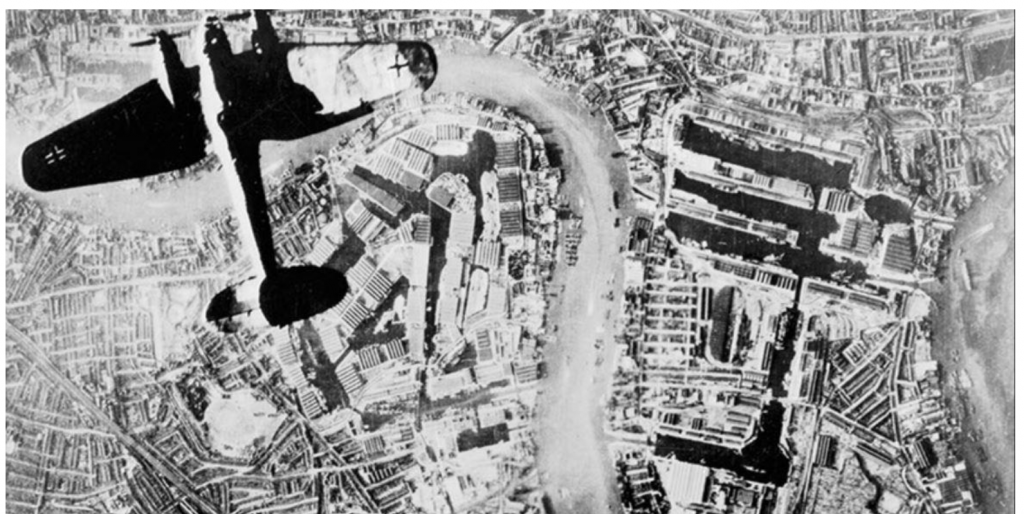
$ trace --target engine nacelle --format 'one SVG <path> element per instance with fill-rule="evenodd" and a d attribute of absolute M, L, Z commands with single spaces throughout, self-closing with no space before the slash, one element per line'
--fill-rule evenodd
<path fill-rule="evenodd" d="M 311 266 L 300 266 L 275 270 L 262 280 L 254 277 L 228 287 L 214 296 L 209 305 L 206 314 L 207 321 L 215 324 L 220 331 L 230 333 L 235 332 L 242 327 L 258 328 L 268 326 L 284 326 L 307 319 L 323 312 L 340 303 L 349 289 L 343 273 L 330 268 Z"/>

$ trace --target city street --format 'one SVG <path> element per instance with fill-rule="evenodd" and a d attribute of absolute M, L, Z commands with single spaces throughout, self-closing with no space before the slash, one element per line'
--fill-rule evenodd
<path fill-rule="evenodd" d="M 613 287 L 618 293 L 621 287 L 621 269 L 618 248 L 623 244 L 612 207 L 612 190 L 629 191 L 624 164 L 610 156 L 619 149 L 603 117 L 596 116 L 574 102 L 571 95 L 547 85 L 528 64 L 508 57 L 488 54 L 478 46 L 457 42 L 435 41 L 441 70 L 433 90 L 439 92 L 462 91 L 494 100 L 531 118 L 561 152 L 567 180 L 565 191 L 572 205 L 583 218 L 584 234 L 576 267 L 561 266 L 554 288 L 566 288 L 554 301 L 549 321 L 558 327 L 559 343 L 547 349 L 549 375 L 540 408 L 540 476 L 558 512 L 602 512 L 617 504 L 611 463 L 602 440 L 601 403 L 610 378 L 614 345 L 612 339 L 613 303 L 602 297 Z M 104 184 L 49 198 L 55 205 L 81 213 L 92 222 L 107 221 L 126 228 L 145 229 L 186 226 L 231 206 L 220 172 L 154 192 L 129 188 L 122 184 Z M 301 142 L 306 152 L 335 139 L 337 131 Z M 594 344 L 599 338 L 604 340 L 602 366 L 594 366 L 599 354 Z M 182 197 L 202 205 L 200 209 L 180 209 Z M 272 168 L 280 167 L 284 161 L 269 156 L 264 162 Z M 8 183 L 21 178 L 9 173 Z M 116 200 L 132 196 L 133 202 Z M 270 153 L 281 150 L 270 144 Z M 105 205 L 101 212 L 95 205 Z"/>
<path fill-rule="evenodd" d="M 1014 9 L 591 10 L 149 10 L 14 9 L 7 12 L 7 512 L 187 512 L 644 514 L 649 512 L 973 514 L 1014 510 Z"/>
<path fill-rule="evenodd" d="M 187 498 L 202 512 L 213 514 L 218 510 L 207 500 L 198 494 L 191 480 L 173 461 L 147 441 L 124 428 L 112 419 L 109 415 L 93 402 L 89 395 L 57 368 L 36 342 L 17 327 L 7 322 L 6 334 L 9 341 L 14 343 L 19 352 L 28 360 L 33 363 L 42 374 L 60 388 L 105 429 L 138 459 L 151 467 Z"/>
<path fill-rule="evenodd" d="M 790 41 L 804 39 L 826 37 L 836 39 L 846 38 L 853 39 L 862 39 L 865 33 L 858 31 L 836 32 L 817 32 L 806 34 L 762 34 L 750 32 L 728 30 L 728 27 L 723 27 L 702 17 L 694 16 L 686 11 L 680 10 L 657 10 L 661 14 L 673 18 L 681 18 L 715 30 L 727 31 L 734 36 L 754 41 Z M 871 34 L 876 37 L 910 37 L 933 36 L 955 36 L 965 31 L 961 30 L 936 30 L 930 31 L 908 30 L 889 30 L 885 31 L 876 31 Z"/>

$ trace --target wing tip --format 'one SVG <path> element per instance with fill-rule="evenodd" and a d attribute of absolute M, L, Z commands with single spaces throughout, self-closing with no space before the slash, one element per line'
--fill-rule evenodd
<path fill-rule="evenodd" d="M 53 161 L 47 159 L 45 151 L 46 145 L 46 138 L 35 142 L 26 147 L 21 157 L 22 175 L 25 182 L 31 189 L 42 192 L 47 192 L 61 189 L 59 181 L 55 181 L 55 177 L 59 177 L 60 173 L 49 173 Z"/>

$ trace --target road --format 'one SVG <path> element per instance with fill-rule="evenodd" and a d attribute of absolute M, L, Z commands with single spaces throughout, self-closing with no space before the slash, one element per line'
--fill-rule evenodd
<path fill-rule="evenodd" d="M 437 91 L 464 91 L 494 100 L 527 116 L 541 129 L 552 129 L 545 138 L 562 150 L 562 163 L 566 173 L 565 194 L 583 217 L 584 236 L 579 249 L 579 263 L 575 268 L 560 267 L 553 289 L 566 288 L 554 301 L 548 320 L 557 327 L 558 342 L 545 350 L 549 373 L 543 386 L 538 423 L 538 465 L 543 485 L 559 514 L 566 512 L 596 513 L 619 509 L 612 464 L 604 440 L 602 398 L 611 381 L 613 304 L 602 296 L 610 289 L 620 290 L 622 281 L 619 248 L 625 239 L 615 227 L 612 197 L 613 188 L 624 192 L 629 188 L 624 164 L 610 157 L 619 148 L 603 119 L 574 104 L 570 94 L 547 86 L 527 64 L 503 56 L 467 55 L 443 42 L 434 44 L 439 56 L 439 75 L 434 87 Z M 599 356 L 594 343 L 599 337 L 604 339 L 602 366 L 594 365 Z M 612 320 L 605 319 L 611 308 Z"/>
<path fill-rule="evenodd" d="M 7 339 L 15 343 L 18 349 L 26 359 L 33 363 L 41 373 L 74 400 L 137 458 L 143 461 L 167 480 L 203 512 L 217 514 L 218 510 L 207 500 L 199 495 L 194 489 L 191 481 L 173 462 L 143 439 L 123 428 L 94 403 L 90 397 L 59 370 L 35 341 L 11 323 L 7 321 L 6 332 Z"/>
<path fill-rule="evenodd" d="M 433 90 L 451 92 L 462 91 L 490 98 L 521 113 L 536 122 L 539 128 L 553 130 L 545 138 L 562 150 L 563 167 L 567 172 L 566 191 L 584 219 L 579 266 L 559 270 L 559 283 L 567 286 L 548 318 L 558 327 L 559 342 L 548 350 L 549 371 L 541 401 L 539 422 L 539 471 L 558 512 L 602 512 L 619 509 L 614 475 L 603 437 L 602 395 L 609 385 L 614 349 L 611 324 L 614 320 L 613 302 L 602 297 L 610 289 L 620 292 L 622 279 L 618 248 L 625 240 L 614 222 L 618 214 L 612 211 L 612 188 L 627 198 L 628 184 L 624 163 L 610 156 L 619 149 L 603 118 L 591 116 L 589 110 L 574 103 L 570 94 L 548 87 L 526 63 L 506 57 L 486 55 L 486 50 L 472 45 L 437 43 L 440 72 Z M 163 219 L 161 225 L 188 226 L 203 215 L 192 209 L 180 209 L 179 191 L 172 192 L 170 200 L 139 210 L 138 201 L 130 208 L 136 219 L 106 210 L 103 220 L 138 228 L 158 228 L 137 218 Z M 222 186 L 223 180 L 216 172 L 193 184 L 210 193 L 205 204 L 220 209 L 229 205 L 225 196 L 209 185 Z M 143 443 L 125 432 L 123 436 L 159 469 L 167 466 Z M 124 190 L 117 185 L 100 186 L 94 199 L 106 205 Z M 168 204 L 181 212 L 190 212 L 187 218 L 168 220 L 160 209 Z M 164 473 L 189 494 L 181 473 L 171 466 Z M 603 366 L 594 366 L 599 356 L 594 344 L 598 337 L 604 337 Z M 267 159 L 268 164 L 281 165 L 280 159 Z"/>
<path fill-rule="evenodd" d="M 840 31 L 798 34 L 760 34 L 745 32 L 721 26 L 715 22 L 693 15 L 686 11 L 680 10 L 656 10 L 662 15 L 679 19 L 685 19 L 708 28 L 724 33 L 736 38 L 754 41 L 768 41 L 772 42 L 793 41 L 804 39 L 854 39 L 892 37 L 930 37 L 945 36 L 949 37 L 958 36 L 970 32 L 972 28 L 958 29 L 923 30 L 850 31 Z M 1012 21 L 999 22 L 999 26 L 1012 26 Z"/>
<path fill-rule="evenodd" d="M 288 398 L 280 391 L 272 387 L 268 387 L 263 390 L 276 398 L 278 405 L 283 406 L 289 416 L 304 425 L 310 437 L 317 440 L 318 444 L 326 451 L 328 455 L 338 466 L 343 479 L 342 484 L 347 493 L 356 492 L 352 496 L 371 512 L 379 512 L 374 501 L 360 481 L 355 472 L 346 465 L 345 461 L 330 442 L 323 436 L 311 420 L 294 406 L 292 400 Z"/>

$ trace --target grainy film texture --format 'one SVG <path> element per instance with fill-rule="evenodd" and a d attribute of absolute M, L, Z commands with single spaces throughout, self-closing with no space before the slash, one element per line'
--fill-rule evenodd
<path fill-rule="evenodd" d="M 428 10 L 411 11 L 241 10 L 8 10 L 6 52 L 6 512 L 145 514 L 411 513 L 896 514 L 1010 513 L 1014 506 L 1014 11 Z"/>

